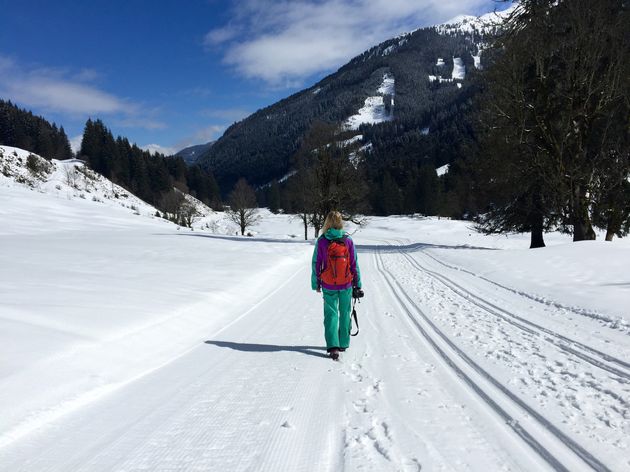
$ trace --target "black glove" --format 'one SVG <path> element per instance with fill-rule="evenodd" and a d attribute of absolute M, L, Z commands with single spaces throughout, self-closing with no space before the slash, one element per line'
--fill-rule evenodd
<path fill-rule="evenodd" d="M 358 287 L 353 287 L 352 296 L 353 298 L 358 299 L 362 298 L 364 297 L 364 293 L 362 289 Z"/>

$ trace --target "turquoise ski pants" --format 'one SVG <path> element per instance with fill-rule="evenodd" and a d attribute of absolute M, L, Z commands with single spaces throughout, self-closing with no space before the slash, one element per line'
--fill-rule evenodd
<path fill-rule="evenodd" d="M 336 348 L 348 348 L 350 341 L 351 319 L 352 288 L 342 290 L 332 290 L 322 289 L 323 293 L 324 307 L 324 319 L 325 337 L 327 349 Z"/>

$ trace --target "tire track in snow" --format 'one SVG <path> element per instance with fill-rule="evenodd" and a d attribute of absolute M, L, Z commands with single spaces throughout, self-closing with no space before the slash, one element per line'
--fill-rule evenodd
<path fill-rule="evenodd" d="M 384 279 L 412 323 L 423 337 L 462 381 L 470 387 L 495 413 L 499 415 L 512 430 L 556 471 L 570 471 L 557 456 L 557 447 L 553 454 L 545 445 L 552 435 L 559 445 L 564 445 L 563 460 L 570 460 L 578 456 L 580 463 L 598 471 L 607 471 L 611 470 L 592 454 L 560 430 L 548 420 L 518 397 L 476 363 L 459 348 L 440 330 L 406 293 L 393 274 L 384 266 L 381 254 L 376 253 L 377 267 L 384 273 Z M 503 399 L 499 399 L 480 386 L 481 381 L 488 383 L 503 395 Z M 445 350 L 447 349 L 459 357 L 469 368 L 462 368 Z M 529 419 L 527 415 L 536 420 L 537 425 Z M 438 338 L 431 335 L 426 325 Z M 567 456 L 568 448 L 572 457 Z M 421 316 L 419 320 L 414 312 Z M 521 423 L 527 423 L 526 429 Z M 478 379 L 472 378 L 475 373 Z"/>
<path fill-rule="evenodd" d="M 564 351 L 574 355 L 596 367 L 606 371 L 626 380 L 630 380 L 630 372 L 606 364 L 606 362 L 616 364 L 622 368 L 630 369 L 630 363 L 615 357 L 528 320 L 493 303 L 485 300 L 451 279 L 420 264 L 416 259 L 400 250 L 401 255 L 415 268 L 427 274 L 447 287 L 461 297 L 490 314 L 500 318 L 512 325 L 535 336 L 540 337 L 554 346 Z M 585 351 L 590 354 L 578 351 L 578 349 Z M 601 358 L 596 360 L 592 355 Z"/>

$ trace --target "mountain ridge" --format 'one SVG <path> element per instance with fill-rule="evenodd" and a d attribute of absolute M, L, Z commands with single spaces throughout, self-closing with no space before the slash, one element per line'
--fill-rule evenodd
<path fill-rule="evenodd" d="M 461 156 L 459 152 L 439 150 L 437 140 L 458 141 L 452 136 L 431 138 L 432 131 L 449 128 L 447 118 L 461 115 L 459 108 L 469 108 L 475 85 L 475 70 L 481 67 L 480 53 L 487 39 L 494 31 L 492 26 L 511 11 L 512 7 L 505 13 L 492 13 L 478 17 L 460 16 L 441 24 L 404 33 L 370 48 L 316 83 L 256 112 L 231 126 L 197 162 L 215 175 L 223 191 L 227 192 L 238 178 L 243 177 L 255 185 L 264 185 L 287 174 L 291 168 L 291 159 L 313 123 L 319 121 L 340 125 L 357 115 L 373 116 L 366 109 L 379 107 L 381 117 L 385 108 L 390 115 L 387 119 L 357 121 L 351 128 L 363 136 L 362 145 L 372 144 L 371 152 L 386 161 L 393 152 L 397 155 L 419 155 L 437 167 L 451 163 Z M 379 93 L 385 77 L 390 77 L 394 84 L 391 93 Z M 458 124 L 455 128 L 467 128 Z"/>

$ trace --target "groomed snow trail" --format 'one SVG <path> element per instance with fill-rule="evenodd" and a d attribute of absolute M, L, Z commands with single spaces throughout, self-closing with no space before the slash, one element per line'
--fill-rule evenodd
<path fill-rule="evenodd" d="M 625 466 L 613 442 L 623 440 L 628 393 L 627 366 L 615 350 L 582 338 L 572 345 L 558 335 L 559 327 L 551 322 L 540 329 L 547 305 L 522 311 L 517 295 L 499 294 L 516 305 L 505 307 L 462 277 L 458 278 L 419 251 L 407 253 L 384 242 L 366 243 L 356 236 L 366 296 L 357 307 L 362 331 L 338 364 L 326 358 L 323 336 L 321 298 L 310 290 L 308 256 L 312 248 L 304 246 L 304 266 L 233 322 L 206 334 L 204 341 L 158 368 L 0 448 L 0 470 L 23 471 L 316 471 L 585 470 L 617 470 Z M 582 394 L 593 411 L 578 413 Z M 603 428 L 606 419 L 618 427 Z"/>

